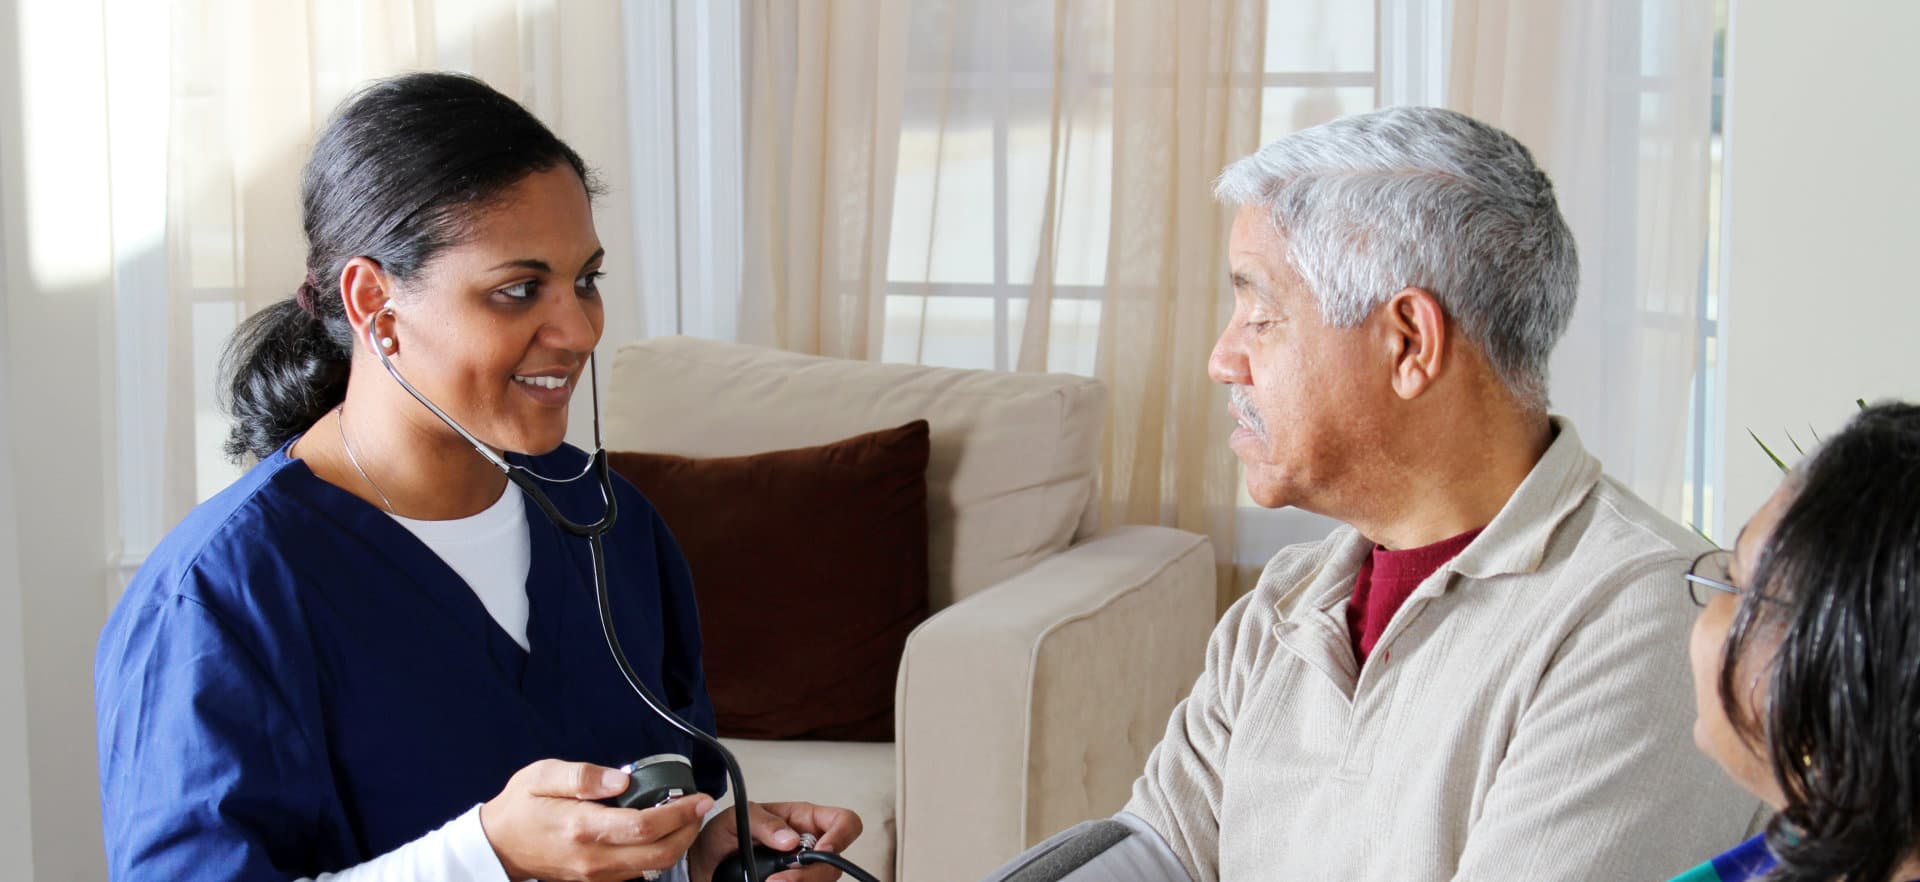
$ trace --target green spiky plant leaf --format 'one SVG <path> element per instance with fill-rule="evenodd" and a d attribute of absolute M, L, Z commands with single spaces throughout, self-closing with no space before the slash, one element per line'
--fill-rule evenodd
<path fill-rule="evenodd" d="M 1750 436 L 1761 449 L 1783 474 L 1789 472 L 1790 468 L 1757 435 L 1750 427 L 1747 431 Z M 1787 432 L 1787 439 L 1797 453 L 1804 458 L 1807 453 L 1791 434 Z M 1821 437 L 1811 424 L 1808 425 L 1809 431 L 1816 445 L 1822 443 Z M 1856 403 L 1861 411 L 1867 410 L 1869 406 L 1864 398 L 1857 398 Z"/>
<path fill-rule="evenodd" d="M 1790 468 L 1750 427 L 1747 433 L 1757 445 L 1783 474 L 1790 473 Z M 1787 439 L 1799 456 L 1805 458 L 1806 452 L 1794 437 L 1787 432 Z M 1688 526 L 1697 534 L 1712 543 L 1713 539 L 1696 525 L 1689 522 Z M 1810 422 L 1808 429 L 1816 445 L 1824 441 Z M 1870 407 L 1864 398 L 1856 398 L 1856 404 L 1861 411 L 1865 411 Z"/>
<path fill-rule="evenodd" d="M 1749 435 L 1782 473 L 1788 472 L 1789 468 L 1757 435 L 1753 430 L 1748 429 Z"/>

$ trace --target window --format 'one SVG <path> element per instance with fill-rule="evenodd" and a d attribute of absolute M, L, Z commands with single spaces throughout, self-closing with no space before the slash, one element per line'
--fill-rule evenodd
<path fill-rule="evenodd" d="M 242 236 L 244 196 L 231 164 L 215 160 L 228 155 L 227 99 L 221 90 L 226 74 L 218 59 L 173 53 L 168 41 L 150 38 L 169 31 L 166 7 L 129 6 L 109 18 L 109 121 L 115 133 L 113 228 L 116 349 L 118 353 L 119 573 L 127 578 L 172 525 L 181 509 L 215 494 L 241 472 L 221 451 L 229 426 L 217 403 L 216 366 L 224 347 L 244 313 Z"/>
<path fill-rule="evenodd" d="M 978 16 L 954 30 L 938 10 L 916 10 L 892 223 L 883 359 L 973 368 L 1015 368 L 1043 213 L 1052 119 L 1053 4 L 1026 0 L 986 0 Z M 1582 261 L 1605 288 L 1577 345 L 1563 340 L 1563 353 L 1597 367 L 1567 392 L 1588 442 L 1618 476 L 1647 485 L 1641 492 L 1670 514 L 1712 531 L 1721 440 L 1718 426 L 1718 239 L 1721 71 L 1716 66 L 1709 229 L 1694 303 L 1692 244 L 1680 243 L 1678 287 L 1667 281 L 1669 241 L 1644 222 L 1687 194 L 1669 189 L 1661 128 L 1686 117 L 1673 63 L 1674 21 L 1649 0 L 1590 17 L 1607 30 L 1590 42 L 1610 47 L 1603 56 L 1566 67 L 1604 98 L 1611 128 L 1595 170 L 1606 182 L 1604 202 L 1587 204 L 1591 234 L 1608 243 L 1605 261 Z M 1444 102 L 1451 3 L 1441 0 L 1378 0 L 1374 3 L 1269 0 L 1260 130 L 1262 143 L 1330 119 L 1391 104 Z M 1075 121 L 1059 184 L 1049 371 L 1093 372 L 1104 296 L 1112 85 L 1096 64 L 1067 93 L 1075 96 L 1060 114 Z M 1666 384 L 1662 366 L 1632 368 L 1612 345 L 1617 327 L 1629 327 L 1640 347 L 1657 337 L 1694 347 L 1684 464 L 1667 443 L 1637 438 L 1617 417 L 1687 380 Z M 1301 514 L 1261 510 L 1241 497 L 1241 555 L 1324 532 L 1322 523 L 1286 525 Z M 1678 430 L 1679 404 L 1673 401 L 1656 421 Z M 1719 0 L 1718 42 L 1724 41 L 1725 0 Z"/>
<path fill-rule="evenodd" d="M 1690 523 L 1704 535 L 1728 543 L 1731 539 L 1721 536 L 1725 502 L 1716 491 L 1723 485 L 1726 440 L 1724 429 L 1724 376 L 1720 362 L 1720 319 L 1722 303 L 1723 172 L 1726 147 L 1724 133 L 1725 60 L 1728 22 L 1728 0 L 1715 0 L 1708 214 L 1707 237 L 1701 261 L 1695 356 L 1695 371 L 1691 391 L 1684 506 Z"/>
<path fill-rule="evenodd" d="M 914 9 L 890 245 L 883 360 L 1002 370 L 1014 368 L 1040 243 L 1052 141 L 1055 4 L 1028 0 L 986 0 L 969 19 L 933 3 Z M 1065 136 L 1052 262 L 1054 286 L 1047 368 L 1052 371 L 1093 374 L 1105 278 L 1112 144 L 1111 64 L 1093 57 L 1082 70 L 1069 70 L 1060 93 L 1072 131 Z M 1376 6 L 1370 3 L 1270 0 L 1260 141 L 1378 105 Z M 1110 20 L 1072 22 L 1076 35 L 1094 38 L 1112 30 Z"/>
<path fill-rule="evenodd" d="M 988 0 L 966 18 L 944 5 L 921 4 L 913 12 L 889 251 L 882 360 L 1005 370 L 1012 368 L 1028 307 L 1024 292 L 1034 279 L 1051 152 L 1054 91 L 1054 3 Z M 1092 374 L 1100 317 L 1099 287 L 1104 282 L 1111 145 L 1110 84 L 1059 90 L 1076 125 L 1065 148 L 1065 179 L 1060 184 L 1048 370 Z M 1099 79 L 1098 72 L 1075 72 L 1067 76 Z M 1087 22 L 1096 33 L 1111 22 Z"/>
<path fill-rule="evenodd" d="M 883 360 L 1005 371 L 1015 367 L 1040 245 L 1053 132 L 1055 4 L 1030 0 L 985 0 L 971 19 L 957 21 L 940 4 L 914 8 L 890 244 Z M 1061 117 L 1073 123 L 1064 137 L 1052 261 L 1054 289 L 1046 370 L 1094 374 L 1105 283 L 1113 128 L 1111 62 L 1095 58 L 1063 75 Z M 1259 142 L 1381 105 L 1382 10 L 1375 3 L 1269 0 Z M 1269 511 L 1255 506 L 1242 490 L 1239 547 L 1260 559 L 1279 544 L 1323 536 L 1332 522 L 1294 510 Z M 1405 30 L 1430 3 L 1401 1 L 1388 27 Z M 1111 31 L 1111 19 L 1070 24 L 1088 43 Z"/>

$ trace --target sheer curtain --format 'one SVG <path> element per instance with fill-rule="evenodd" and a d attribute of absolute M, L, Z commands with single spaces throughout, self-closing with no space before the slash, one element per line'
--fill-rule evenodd
<path fill-rule="evenodd" d="M 291 294 L 305 269 L 298 196 L 300 170 L 315 133 L 338 103 L 371 78 L 422 68 L 471 72 L 527 106 L 588 160 L 614 195 L 595 206 L 598 232 L 608 249 L 609 289 L 625 297 L 608 310 L 609 343 L 638 337 L 643 330 L 636 273 L 626 99 L 620 3 L 610 0 L 559 3 L 528 0 L 362 0 L 260 3 L 239 0 L 179 0 L 171 6 L 169 68 L 164 91 L 146 85 L 163 103 L 164 196 L 147 219 L 157 226 L 154 251 L 133 263 L 165 297 L 127 305 L 127 314 L 144 313 L 142 326 L 165 326 L 164 345 L 131 347 L 122 363 L 123 406 L 157 430 L 125 445 L 127 550 L 131 563 L 192 505 L 238 474 L 218 450 L 226 425 L 214 401 L 214 359 L 234 325 L 252 311 Z"/>
<path fill-rule="evenodd" d="M 741 326 L 770 322 L 774 330 L 747 339 L 825 354 L 999 369 L 1072 371 L 1099 376 L 1110 391 L 1109 424 L 1100 453 L 1106 522 L 1164 523 L 1211 535 L 1221 556 L 1223 596 L 1229 593 L 1238 466 L 1226 444 L 1225 395 L 1205 377 L 1206 354 L 1231 308 L 1223 261 L 1229 214 L 1211 198 L 1210 181 L 1227 162 L 1259 146 L 1266 0 L 1158 3 L 1123 0 L 987 0 L 967 3 L 761 5 L 750 18 L 748 253 Z"/>
<path fill-rule="evenodd" d="M 1239 499 L 1239 464 L 1227 444 L 1232 425 L 1223 417 L 1226 395 L 1205 373 L 1212 344 L 1231 313 L 1224 257 L 1231 214 L 1212 198 L 1210 183 L 1225 164 L 1259 147 L 1266 6 L 1259 0 L 1212 0 L 1206 3 L 1118 4 L 1113 13 L 1112 161 L 1107 257 L 1095 371 L 1110 391 L 1109 429 L 1100 461 L 1109 521 L 1165 524 L 1209 535 L 1218 553 L 1222 607 L 1232 598 L 1234 521 Z M 1046 212 L 1018 362 L 1023 370 L 1044 365 L 1053 302 L 1057 211 Z M 1070 173 L 1072 138 L 1094 136 L 1103 122 L 1095 115 L 1056 117 L 1051 181 Z M 1056 49 L 1071 44 L 1072 36 L 1056 36 Z"/>
<path fill-rule="evenodd" d="M 267 4 L 244 0 L 16 0 L 0 18 L 0 171 L 1 287 L 6 388 L 0 392 L 0 724 L 0 778 L 11 798 L 0 801 L 0 827 L 9 858 L 39 878 L 95 878 L 101 861 L 98 802 L 92 742 L 91 672 L 94 643 L 121 581 L 194 502 L 224 486 L 238 471 L 218 452 L 227 428 L 214 403 L 214 363 L 231 329 L 250 311 L 291 293 L 303 274 L 297 174 L 316 129 L 341 98 L 367 79 L 419 67 L 473 71 L 532 108 L 598 168 L 616 194 L 629 188 L 622 10 L 616 0 L 279 0 Z M 633 280 L 632 201 L 614 197 L 599 205 L 598 222 L 614 280 Z M 641 310 L 637 303 L 609 308 L 609 342 L 638 336 Z"/>
<path fill-rule="evenodd" d="M 1582 283 L 1576 313 L 1551 365 L 1554 409 L 1573 418 L 1584 440 L 1613 474 L 1662 511 L 1683 520 L 1690 506 L 1686 456 L 1707 232 L 1713 21 L 1712 4 L 1653 1 L 1541 3 L 1519 0 L 1455 0 L 1448 70 L 1448 106 L 1505 128 L 1527 145 L 1552 178 L 1579 247 Z"/>
<path fill-rule="evenodd" d="M 1291 0 L 1167 4 L 1130 0 L 984 0 L 915 4 L 908 22 L 897 155 L 874 154 L 867 169 L 894 168 L 891 227 L 885 243 L 885 298 L 876 303 L 867 275 L 852 306 L 866 323 L 883 314 L 883 359 L 1011 370 L 1063 370 L 1096 375 L 1107 383 L 1114 408 L 1101 459 L 1108 522 L 1165 522 L 1212 536 L 1224 566 L 1236 558 L 1251 570 L 1280 544 L 1326 529 L 1322 519 L 1239 506 L 1237 468 L 1225 446 L 1218 394 L 1203 376 L 1205 353 L 1226 318 L 1223 220 L 1208 185 L 1225 163 L 1291 131 L 1386 103 L 1432 101 L 1484 118 L 1518 135 L 1554 177 L 1583 255 L 1582 301 L 1554 362 L 1555 402 L 1612 471 L 1663 510 L 1684 518 L 1689 402 L 1706 225 L 1712 10 L 1660 2 L 1531 4 L 1512 0 L 1382 0 L 1377 5 Z M 880 203 L 865 189 L 826 205 L 823 217 L 878 225 Z M 1251 582 L 1230 586 L 1223 572 L 1222 602 Z M 877 260 L 861 251 L 864 272 Z"/>
<path fill-rule="evenodd" d="M 847 0 L 794 3 L 770 0 L 748 4 L 743 25 L 746 47 L 744 237 L 739 333 L 743 341 L 815 354 L 858 359 L 877 358 L 881 349 L 881 311 L 901 109 L 900 79 L 907 50 L 908 4 L 887 0 Z"/>

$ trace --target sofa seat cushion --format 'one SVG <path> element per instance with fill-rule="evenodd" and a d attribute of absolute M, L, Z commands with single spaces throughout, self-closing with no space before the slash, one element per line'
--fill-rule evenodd
<path fill-rule="evenodd" d="M 864 833 L 845 853 L 849 859 L 885 882 L 893 878 L 897 829 L 895 814 L 896 778 L 894 744 L 803 741 L 768 741 L 722 738 L 742 766 L 751 799 L 757 803 L 803 801 L 852 809 L 863 820 Z"/>

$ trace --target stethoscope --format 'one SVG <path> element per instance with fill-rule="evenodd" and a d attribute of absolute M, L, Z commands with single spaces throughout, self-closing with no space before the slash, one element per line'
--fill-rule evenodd
<path fill-rule="evenodd" d="M 711 750 L 722 759 L 735 800 L 737 835 L 745 859 L 738 862 L 747 882 L 761 882 L 769 870 L 785 868 L 756 853 L 752 837 L 743 772 L 734 756 L 719 740 L 682 719 L 650 692 L 632 667 L 620 643 L 610 609 L 604 537 L 616 523 L 618 510 L 611 472 L 601 433 L 596 360 L 590 352 L 588 359 L 589 388 L 592 405 L 594 450 L 584 470 L 570 477 L 547 477 L 505 459 L 426 397 L 404 378 L 377 339 L 373 321 L 367 323 L 367 342 L 389 375 L 412 397 L 471 445 L 482 457 L 505 474 L 509 481 L 522 490 L 558 528 L 588 541 L 598 613 L 607 646 L 627 683 L 649 709 L 676 729 Z M 592 474 L 597 479 L 604 506 L 602 517 L 590 523 L 579 523 L 561 513 L 540 484 L 572 484 Z M 805 847 L 790 855 L 791 865 L 829 862 L 859 879 L 872 880 L 870 875 L 839 856 Z M 392 317 L 391 307 L 380 311 Z"/>
<path fill-rule="evenodd" d="M 555 478 L 540 475 L 525 467 L 511 463 L 480 440 L 420 392 L 402 376 L 376 338 L 373 323 L 368 322 L 368 342 L 386 370 L 403 389 L 474 448 L 487 461 L 503 472 L 510 481 L 526 493 L 556 526 L 575 536 L 588 539 L 599 562 L 602 538 L 615 524 L 618 512 L 607 455 L 602 441 L 597 393 L 597 372 L 593 355 L 588 358 L 593 418 L 594 452 L 581 472 L 571 477 Z M 604 506 L 603 516 L 591 523 L 580 524 L 561 513 L 541 487 L 540 483 L 569 484 L 585 479 L 590 474 L 596 475 Z M 596 566 L 597 584 L 604 586 L 603 567 Z M 390 308 L 381 311 L 389 315 L 395 315 Z"/>

